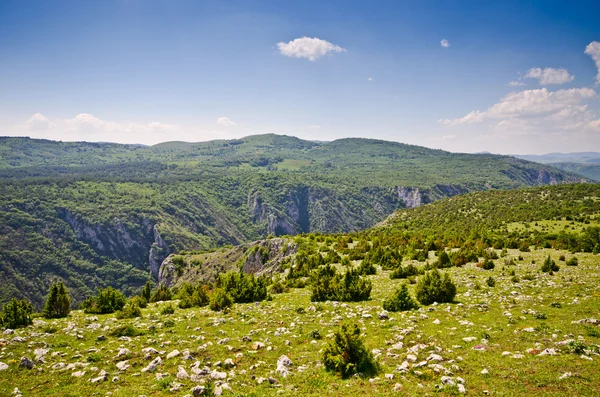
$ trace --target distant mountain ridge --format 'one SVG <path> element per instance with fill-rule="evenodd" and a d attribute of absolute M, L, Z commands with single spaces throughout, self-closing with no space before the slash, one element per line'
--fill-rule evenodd
<path fill-rule="evenodd" d="M 110 285 L 130 293 L 150 278 L 156 279 L 160 263 L 170 254 L 183 250 L 203 250 L 246 243 L 272 235 L 291 235 L 310 232 L 341 233 L 363 230 L 376 224 L 398 209 L 420 206 L 442 198 L 477 191 L 590 181 L 575 174 L 513 157 L 484 154 L 458 154 L 416 146 L 370 139 L 350 138 L 327 142 L 312 142 L 293 137 L 268 134 L 235 139 L 194 143 L 168 142 L 153 146 L 123 145 L 107 143 L 71 143 L 23 138 L 0 138 L 0 283 L 0 303 L 13 296 L 30 297 L 39 306 L 51 281 L 59 277 L 68 284 L 75 301 L 79 301 L 98 287 Z"/>

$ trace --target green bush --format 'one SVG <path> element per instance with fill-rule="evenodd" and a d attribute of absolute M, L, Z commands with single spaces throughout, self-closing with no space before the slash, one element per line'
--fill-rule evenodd
<path fill-rule="evenodd" d="M 207 305 L 209 301 L 208 292 L 207 292 L 209 288 L 199 283 L 194 286 L 188 283 L 183 283 L 180 288 L 176 296 L 180 301 L 178 305 L 182 309 L 194 307 L 202 307 Z"/>
<path fill-rule="evenodd" d="M 221 311 L 231 307 L 233 305 L 233 301 L 229 294 L 225 290 L 221 288 L 216 288 L 210 293 L 209 308 L 214 311 Z"/>
<path fill-rule="evenodd" d="M 330 342 L 323 352 L 323 363 L 327 371 L 338 373 L 342 378 L 347 378 L 355 374 L 359 374 L 363 376 L 371 376 L 379 373 L 379 366 L 373 357 L 372 353 L 365 347 L 360 335 L 360 330 L 356 324 L 342 324 L 341 329 L 335 333 L 333 341 Z"/>
<path fill-rule="evenodd" d="M 161 312 L 159 312 L 163 315 L 169 315 L 174 314 L 175 310 L 175 308 L 172 303 L 168 303 L 161 308 Z"/>
<path fill-rule="evenodd" d="M 139 308 L 146 308 L 148 303 L 144 296 L 135 296 L 134 297 L 130 299 L 130 301 L 132 304 L 136 304 Z"/>
<path fill-rule="evenodd" d="M 364 276 L 371 275 L 375 275 L 376 273 L 376 269 L 374 265 L 368 261 L 364 260 L 363 260 L 357 269 L 357 270 L 359 274 Z"/>
<path fill-rule="evenodd" d="M 559 271 L 559 266 L 555 263 L 554 259 L 553 261 L 550 256 L 547 256 L 547 257 L 542 265 L 540 269 L 542 272 L 549 273 Z"/>
<path fill-rule="evenodd" d="M 496 267 L 495 266 L 494 262 L 491 259 L 487 258 L 489 259 L 485 259 L 481 267 L 485 270 L 492 270 Z"/>
<path fill-rule="evenodd" d="M 89 297 L 81 303 L 80 308 L 84 310 L 85 313 L 92 314 L 102 314 L 113 313 L 118 310 L 120 310 L 126 305 L 126 298 L 121 292 L 111 287 L 107 287 L 107 288 L 100 290 L 97 296 L 93 297 Z"/>
<path fill-rule="evenodd" d="M 573 257 L 566 261 L 566 265 L 569 266 L 578 266 L 578 259 L 577 257 Z"/>
<path fill-rule="evenodd" d="M 231 297 L 235 303 L 245 303 L 262 301 L 267 298 L 267 290 L 268 282 L 266 278 L 262 277 L 256 277 L 253 275 L 235 271 L 231 271 L 221 275 L 220 274 L 216 281 L 216 286 L 225 290 Z"/>
<path fill-rule="evenodd" d="M 383 301 L 383 309 L 392 312 L 402 311 L 406 311 L 418 308 L 418 304 L 410 295 L 406 284 L 402 284 L 395 292 L 394 295 Z"/>
<path fill-rule="evenodd" d="M 147 281 L 141 292 L 141 297 L 142 297 L 147 301 L 145 302 L 150 302 L 151 298 L 151 285 L 150 281 Z"/>
<path fill-rule="evenodd" d="M 46 302 L 41 314 L 47 319 L 56 318 L 62 318 L 67 317 L 70 312 L 70 300 L 67 289 L 62 282 L 54 282 L 50 288 Z"/>
<path fill-rule="evenodd" d="M 128 336 L 129 337 L 135 337 L 141 335 L 143 335 L 143 332 L 137 329 L 132 325 L 130 324 L 126 324 L 128 325 L 123 325 L 119 326 L 112 331 L 111 331 L 110 335 L 116 337 Z"/>
<path fill-rule="evenodd" d="M 405 279 L 411 276 L 415 276 L 419 274 L 419 268 L 412 264 L 409 264 L 405 266 L 400 266 L 393 271 L 390 275 L 391 280 L 392 279 Z"/>
<path fill-rule="evenodd" d="M 30 301 L 24 300 L 18 300 L 14 298 L 2 307 L 2 311 L 0 313 L 0 325 L 5 328 L 10 328 L 12 329 L 21 327 L 25 327 L 32 324 L 32 319 L 33 307 Z"/>
<path fill-rule="evenodd" d="M 123 309 L 116 312 L 116 317 L 119 319 L 133 318 L 137 318 L 142 316 L 141 310 L 138 304 L 132 301 L 130 301 L 125 305 Z"/>
<path fill-rule="evenodd" d="M 428 272 L 419 278 L 416 288 L 416 297 L 419 302 L 426 305 L 436 302 L 440 303 L 445 302 L 452 302 L 456 293 L 456 287 L 455 285 L 447 273 L 442 274 L 436 269 Z"/>
<path fill-rule="evenodd" d="M 361 277 L 356 269 L 350 269 L 343 275 L 339 273 L 330 265 L 326 265 L 314 270 L 311 274 L 311 286 L 312 288 L 311 301 L 325 301 L 330 300 L 351 302 L 349 301 L 363 301 L 369 299 L 372 287 L 371 281 L 366 278 Z"/>
<path fill-rule="evenodd" d="M 491 288 L 495 287 L 496 282 L 494 278 L 490 276 L 486 281 L 486 285 L 487 283 L 488 287 L 493 287 Z"/>
<path fill-rule="evenodd" d="M 151 297 L 149 302 L 152 302 L 169 301 L 173 299 L 172 292 L 165 284 L 160 284 L 159 286 Z"/>

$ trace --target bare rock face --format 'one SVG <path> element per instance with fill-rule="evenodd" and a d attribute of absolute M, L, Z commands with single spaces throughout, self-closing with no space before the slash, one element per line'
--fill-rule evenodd
<path fill-rule="evenodd" d="M 283 238 L 271 238 L 273 239 L 262 240 L 252 243 L 247 251 L 248 254 L 242 268 L 244 272 L 258 275 L 271 274 L 279 270 L 279 266 L 283 258 L 297 253 L 297 245 Z"/>
<path fill-rule="evenodd" d="M 419 188 L 415 188 L 399 186 L 395 189 L 398 195 L 398 196 L 404 203 L 407 208 L 415 208 L 425 203 L 423 201 L 423 196 Z"/>
<path fill-rule="evenodd" d="M 165 241 L 160 234 L 156 225 L 154 225 L 153 230 L 154 241 L 149 251 L 148 260 L 149 266 L 152 273 L 154 277 L 158 278 L 159 272 L 161 265 L 162 261 L 169 255 L 169 249 L 168 245 Z"/>

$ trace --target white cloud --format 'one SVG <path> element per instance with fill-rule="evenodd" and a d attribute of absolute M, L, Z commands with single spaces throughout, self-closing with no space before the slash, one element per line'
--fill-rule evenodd
<path fill-rule="evenodd" d="M 538 79 L 541 85 L 558 84 L 562 84 L 567 83 L 574 80 L 574 76 L 569 74 L 568 70 L 561 68 L 557 69 L 551 68 L 531 68 L 524 77 Z"/>
<path fill-rule="evenodd" d="M 451 140 L 456 138 L 456 135 L 455 134 L 452 134 L 448 135 L 443 135 L 441 138 L 444 140 Z"/>
<path fill-rule="evenodd" d="M 367 80 L 368 81 L 373 81 L 373 78 L 372 77 L 368 77 Z"/>
<path fill-rule="evenodd" d="M 237 125 L 237 123 L 226 117 L 220 117 L 216 119 L 217 124 L 218 124 L 225 127 L 232 127 Z"/>
<path fill-rule="evenodd" d="M 440 41 L 440 45 L 445 48 L 451 47 L 450 46 L 450 44 L 448 40 L 447 39 L 443 39 Z"/>
<path fill-rule="evenodd" d="M 81 113 L 72 118 L 66 119 L 50 119 L 40 113 L 36 113 L 23 123 L 12 127 L 7 131 L 10 136 L 29 136 L 33 138 L 55 139 L 69 141 L 96 141 L 130 143 L 154 143 L 172 140 L 175 133 L 183 133 L 180 126 L 156 121 L 148 123 L 106 121 L 87 113 Z"/>
<path fill-rule="evenodd" d="M 599 123 L 594 112 L 590 110 L 586 102 L 596 96 L 596 92 L 590 88 L 583 88 L 563 89 L 551 92 L 544 88 L 510 93 L 484 111 L 475 110 L 460 118 L 454 119 L 442 119 L 437 122 L 447 126 L 455 126 L 479 123 L 487 123 L 499 130 L 508 131 L 512 134 L 538 134 L 555 132 L 564 133 L 571 131 L 595 130 Z"/>
<path fill-rule="evenodd" d="M 510 86 L 525 86 L 526 84 L 520 81 L 512 81 L 507 84 Z"/>
<path fill-rule="evenodd" d="M 328 42 L 328 41 L 317 38 L 301 37 L 303 38 L 298 38 L 287 43 L 281 42 L 277 44 L 281 54 L 290 57 L 305 58 L 313 62 L 331 52 L 346 52 L 346 49 Z"/>
<path fill-rule="evenodd" d="M 25 122 L 26 127 L 30 131 L 47 130 L 53 127 L 53 124 L 45 116 L 40 113 L 35 113 L 37 114 L 32 115 L 30 119 Z"/>
<path fill-rule="evenodd" d="M 321 126 L 319 125 L 309 125 L 308 128 L 310 129 L 317 130 L 321 128 Z"/>
<path fill-rule="evenodd" d="M 598 70 L 597 77 L 596 75 L 596 80 L 599 84 L 600 82 L 600 42 L 596 41 L 594 41 L 587 45 L 585 50 L 585 54 L 589 55 L 594 61 Z"/>

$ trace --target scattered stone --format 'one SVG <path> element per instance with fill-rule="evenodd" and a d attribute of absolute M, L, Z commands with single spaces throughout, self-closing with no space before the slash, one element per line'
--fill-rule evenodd
<path fill-rule="evenodd" d="M 86 372 L 84 371 L 77 371 L 72 373 L 72 377 L 76 377 L 79 378 L 84 376 Z"/>
<path fill-rule="evenodd" d="M 0 371 L 3 371 L 8 369 L 9 368 L 7 364 L 3 362 L 0 362 Z"/>
<path fill-rule="evenodd" d="M 151 362 L 146 367 L 141 370 L 141 372 L 152 372 L 157 369 L 155 368 L 159 365 L 162 364 L 162 361 L 160 357 L 158 357 Z"/>
<path fill-rule="evenodd" d="M 28 369 L 32 369 L 34 366 L 35 365 L 33 361 L 26 357 L 21 357 L 19 367 L 27 368 Z"/>
<path fill-rule="evenodd" d="M 167 359 L 171 359 L 176 357 L 180 355 L 180 352 L 177 350 L 173 350 L 173 351 L 169 353 L 166 357 Z"/>

